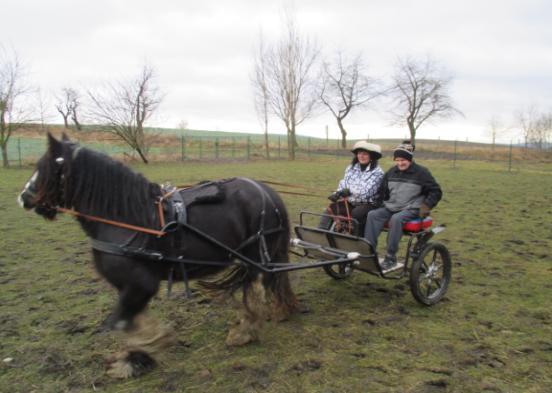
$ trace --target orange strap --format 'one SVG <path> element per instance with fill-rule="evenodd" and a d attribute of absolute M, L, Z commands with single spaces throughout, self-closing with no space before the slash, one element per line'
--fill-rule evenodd
<path fill-rule="evenodd" d="M 166 232 L 149 228 L 128 224 L 99 217 L 83 214 L 74 210 L 58 207 L 57 210 L 61 212 L 69 214 L 77 217 L 81 217 L 91 221 L 95 221 L 119 227 L 132 230 L 149 234 L 155 235 L 160 237 L 165 235 Z"/>

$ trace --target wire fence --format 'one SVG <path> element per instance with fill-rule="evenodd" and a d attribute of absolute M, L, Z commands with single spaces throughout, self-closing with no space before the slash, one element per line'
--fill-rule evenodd
<path fill-rule="evenodd" d="M 283 135 L 269 135 L 267 148 L 264 135 L 227 135 L 220 132 L 219 136 L 181 135 L 164 135 L 151 138 L 148 145 L 147 156 L 150 161 L 172 162 L 181 161 L 220 161 L 274 159 L 289 159 L 287 137 Z M 499 163 L 509 171 L 521 167 L 525 161 L 552 163 L 552 148 L 542 149 L 527 148 L 519 145 L 494 145 L 459 141 L 437 140 L 418 140 L 415 155 L 418 159 L 433 159 L 448 160 L 453 168 L 458 167 L 461 161 L 470 160 L 481 160 Z M 298 136 L 295 151 L 295 159 L 309 159 L 317 157 L 335 158 L 350 157 L 350 149 L 356 141 L 348 141 L 346 149 L 342 147 L 340 140 Z M 46 138 L 17 137 L 8 146 L 8 154 L 11 166 L 21 167 L 36 162 L 46 149 Z M 79 144 L 105 153 L 123 161 L 139 161 L 139 157 L 129 146 L 116 141 L 94 140 L 83 136 Z M 375 139 L 370 141 L 381 145 L 385 157 L 391 157 L 393 149 L 399 141 L 395 139 Z"/>

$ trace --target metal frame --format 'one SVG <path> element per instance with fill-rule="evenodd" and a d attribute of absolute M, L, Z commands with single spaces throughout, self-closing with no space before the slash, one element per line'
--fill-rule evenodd
<path fill-rule="evenodd" d="M 411 260 L 413 261 L 418 258 L 427 242 L 436 234 L 445 229 L 441 225 L 431 229 L 423 229 L 418 232 L 413 232 L 405 231 L 404 235 L 409 236 L 404 265 L 401 269 L 392 271 L 386 274 L 396 273 L 392 275 L 386 275 L 381 269 L 377 252 L 375 249 L 372 255 L 358 255 L 365 258 L 372 258 L 378 268 L 379 272 L 377 273 L 359 268 L 358 264 L 352 263 L 352 268 L 386 279 L 401 279 L 407 275 Z M 304 216 L 330 216 L 328 215 L 306 211 L 301 211 L 299 217 L 299 226 L 294 227 L 296 234 L 300 236 L 298 228 L 303 228 L 308 230 L 326 235 L 328 242 L 332 247 L 326 247 L 306 242 L 300 240 L 292 244 L 305 249 L 305 256 L 308 257 L 308 249 L 314 249 L 330 256 L 335 255 L 346 255 L 347 251 L 339 250 L 335 245 L 335 237 L 346 237 L 357 241 L 366 240 L 358 236 L 343 234 L 320 228 L 308 227 L 304 225 Z M 345 263 L 350 263 L 350 260 L 341 261 L 336 259 L 327 265 Z M 399 275 L 395 274 L 400 271 Z"/>
<path fill-rule="evenodd" d="M 300 225 L 295 227 L 295 232 L 299 236 L 298 228 L 304 228 L 326 235 L 330 247 L 326 247 L 319 244 L 307 242 L 300 239 L 292 239 L 292 245 L 306 250 L 303 257 L 308 257 L 308 250 L 315 250 L 334 258 L 326 260 L 316 260 L 312 262 L 282 263 L 274 262 L 260 263 L 249 258 L 238 251 L 227 246 L 194 226 L 180 223 L 185 228 L 226 251 L 233 257 L 239 260 L 213 261 L 191 260 L 182 256 L 174 257 L 166 256 L 156 251 L 138 247 L 133 247 L 128 244 L 118 244 L 92 239 L 92 247 L 101 252 L 144 259 L 161 262 L 177 263 L 185 265 L 196 265 L 227 266 L 238 263 L 245 263 L 267 273 L 277 273 L 348 263 L 355 269 L 355 262 L 362 258 L 373 258 L 379 270 L 377 273 L 357 268 L 356 269 L 387 279 L 400 279 L 407 274 L 410 258 L 416 259 L 422 251 L 425 244 L 434 234 L 439 232 L 444 228 L 440 227 L 418 232 L 405 232 L 410 238 L 408 244 L 404 267 L 400 275 L 387 276 L 382 272 L 377 253 L 374 249 L 373 254 L 361 254 L 357 252 L 342 250 L 336 247 L 335 237 L 339 236 L 354 241 L 367 241 L 360 237 L 317 228 L 303 226 L 303 215 L 323 216 L 323 214 L 300 211 Z M 415 238 L 417 243 L 412 244 Z"/>

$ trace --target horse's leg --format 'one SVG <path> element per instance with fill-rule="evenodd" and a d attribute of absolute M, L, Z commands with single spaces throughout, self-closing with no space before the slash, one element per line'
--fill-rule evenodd
<path fill-rule="evenodd" d="M 258 273 L 253 279 L 245 282 L 243 288 L 243 315 L 237 325 L 231 328 L 226 340 L 226 344 L 230 346 L 237 346 L 244 345 L 250 342 L 258 340 L 258 334 L 263 322 L 267 316 L 267 308 L 266 293 L 264 285 L 262 275 Z"/>
<path fill-rule="evenodd" d="M 158 320 L 146 314 L 141 314 L 135 321 L 134 328 L 128 332 L 128 336 L 126 344 L 126 350 L 117 354 L 108 360 L 109 364 L 108 374 L 112 377 L 124 379 L 143 375 L 156 366 L 156 362 L 153 356 L 157 354 L 163 349 L 169 346 L 177 341 L 176 334 L 171 326 L 162 323 Z"/>
<path fill-rule="evenodd" d="M 167 326 L 162 325 L 153 318 L 143 316 L 137 317 L 146 307 L 149 301 L 159 289 L 159 278 L 146 269 L 140 269 L 136 265 L 126 277 L 127 281 L 119 293 L 119 302 L 114 315 L 115 327 L 119 330 L 124 330 L 128 335 L 126 350 L 108 360 L 109 365 L 108 374 L 115 378 L 127 378 L 141 375 L 155 367 L 156 363 L 152 356 L 175 340 L 174 332 Z"/>
<path fill-rule="evenodd" d="M 137 261 L 123 257 L 115 256 L 94 251 L 94 262 L 99 273 L 112 285 L 117 289 L 119 297 L 117 305 L 103 324 L 112 329 L 122 330 L 126 330 L 130 329 L 134 318 L 145 309 L 149 301 L 158 291 L 160 280 L 158 276 L 144 265 Z"/>
<path fill-rule="evenodd" d="M 134 318 L 144 310 L 152 297 L 157 293 L 160 283 L 159 277 L 149 270 L 142 266 L 138 266 L 136 262 L 131 262 L 128 266 L 121 265 L 121 270 L 125 272 L 123 279 L 118 280 L 119 282 L 117 286 L 119 297 L 118 303 L 112 316 L 113 327 L 118 330 L 131 330 Z"/>

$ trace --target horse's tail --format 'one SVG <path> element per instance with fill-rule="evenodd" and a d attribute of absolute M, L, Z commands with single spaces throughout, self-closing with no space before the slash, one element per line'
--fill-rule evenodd
<path fill-rule="evenodd" d="M 275 304 L 277 309 L 281 309 L 280 314 L 288 315 L 297 309 L 297 300 L 292 290 L 287 272 L 275 273 L 263 273 L 257 267 L 241 264 L 232 269 L 222 276 L 214 281 L 208 282 L 199 282 L 207 291 L 223 291 L 231 294 L 242 287 L 246 292 L 255 280 L 262 274 L 262 284 Z M 273 209 L 271 217 L 272 225 L 280 225 L 279 231 L 274 232 L 262 239 L 266 246 L 265 250 L 269 255 L 269 260 L 281 263 L 289 262 L 289 252 L 290 226 L 287 211 L 281 198 L 273 189 L 262 183 L 258 183 L 247 179 L 248 183 L 254 184 L 261 194 L 269 209 Z M 261 238 L 258 242 L 243 249 L 243 254 L 262 263 L 262 250 L 260 244 Z"/>
<path fill-rule="evenodd" d="M 291 287 L 289 276 L 287 272 L 280 272 L 278 273 L 263 273 L 262 280 L 263 287 L 267 290 L 267 294 L 272 304 L 272 318 L 278 320 L 283 320 L 298 309 L 298 301 Z M 246 292 L 260 272 L 258 269 L 241 266 L 237 266 L 228 271 L 221 277 L 213 281 L 199 281 L 198 284 L 208 293 L 212 295 L 231 295 L 241 288 Z M 287 262 L 289 258 L 287 254 L 280 257 L 279 262 Z"/>
<path fill-rule="evenodd" d="M 247 267 L 239 265 L 225 272 L 225 274 L 213 281 L 203 281 L 205 280 L 198 281 L 198 284 L 207 291 L 215 293 L 220 292 L 226 293 L 232 295 L 237 290 L 243 286 L 246 282 L 250 281 L 250 273 Z"/>

